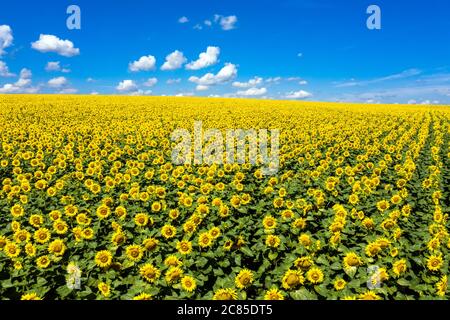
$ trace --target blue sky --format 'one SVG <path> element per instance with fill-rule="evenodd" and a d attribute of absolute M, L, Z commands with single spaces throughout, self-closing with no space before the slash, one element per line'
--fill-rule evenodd
<path fill-rule="evenodd" d="M 450 104 L 450 2 L 446 0 L 408 1 L 366 0 L 240 0 L 145 1 L 141 0 L 116 1 L 110 0 L 54 0 L 28 1 L 15 0 L 2 2 L 0 13 L 0 93 L 51 93 L 167 95 L 183 95 L 293 99 L 333 101 L 401 103 L 433 103 Z M 377 4 L 381 10 L 381 30 L 369 30 L 366 25 L 368 5 Z M 69 30 L 66 25 L 68 5 L 77 5 L 81 10 L 81 30 Z"/>

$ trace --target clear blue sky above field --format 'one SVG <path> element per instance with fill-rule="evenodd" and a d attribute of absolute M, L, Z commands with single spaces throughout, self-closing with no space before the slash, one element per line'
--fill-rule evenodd
<path fill-rule="evenodd" d="M 139 0 L 118 1 L 106 0 L 45 0 L 35 1 L 7 0 L 0 5 L 0 93 L 56 93 L 164 95 L 233 96 L 266 98 L 364 102 L 450 104 L 450 2 L 446 0 L 409 1 L 405 0 L 276 0 L 182 0 L 163 1 Z M 381 30 L 369 30 L 366 25 L 368 5 L 377 4 L 381 10 Z M 65 22 L 69 16 L 66 12 L 68 5 L 78 5 L 81 10 L 81 29 L 69 30 Z"/>

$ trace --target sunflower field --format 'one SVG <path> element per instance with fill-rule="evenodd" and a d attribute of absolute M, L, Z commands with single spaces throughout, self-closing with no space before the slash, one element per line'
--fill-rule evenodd
<path fill-rule="evenodd" d="M 450 240 L 448 229 L 450 172 L 449 167 L 450 107 L 439 106 L 368 105 L 211 98 L 0 95 L 0 299 L 247 299 L 251 300 L 314 299 L 449 299 L 448 284 Z M 276 175 L 262 175 L 259 165 L 241 164 L 173 164 L 171 133 L 178 128 L 192 129 L 195 120 L 202 121 L 205 128 L 280 129 L 280 168 Z"/>

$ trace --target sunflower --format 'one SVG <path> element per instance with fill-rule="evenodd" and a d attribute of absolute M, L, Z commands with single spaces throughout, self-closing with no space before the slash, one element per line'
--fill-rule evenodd
<path fill-rule="evenodd" d="M 285 289 L 293 289 L 304 283 L 304 278 L 301 272 L 301 271 L 296 270 L 292 270 L 288 269 L 285 273 L 282 279 L 282 287 Z"/>
<path fill-rule="evenodd" d="M 38 267 L 38 268 L 43 269 L 47 268 L 50 264 L 50 260 L 48 256 L 44 255 L 36 259 L 36 263 Z"/>
<path fill-rule="evenodd" d="M 66 234 L 68 230 L 68 226 L 66 222 L 61 219 L 57 219 L 59 220 L 54 221 L 53 226 L 54 229 L 57 234 L 62 235 Z"/>
<path fill-rule="evenodd" d="M 265 242 L 266 246 L 274 248 L 277 248 L 280 244 L 281 242 L 279 237 L 275 235 L 268 235 Z"/>
<path fill-rule="evenodd" d="M 184 290 L 188 292 L 193 292 L 197 286 L 196 281 L 192 276 L 185 275 L 187 276 L 182 277 L 181 281 L 181 285 Z"/>
<path fill-rule="evenodd" d="M 298 239 L 300 243 L 304 246 L 308 248 L 312 243 L 312 241 L 309 235 L 307 234 L 301 234 Z"/>
<path fill-rule="evenodd" d="M 381 300 L 382 298 L 374 292 L 370 290 L 358 295 L 358 300 Z"/>
<path fill-rule="evenodd" d="M 38 293 L 32 292 L 31 293 L 25 294 L 22 295 L 20 300 L 41 300 L 43 299 L 36 294 Z"/>
<path fill-rule="evenodd" d="M 177 281 L 183 274 L 183 270 L 179 267 L 171 267 L 166 271 L 165 275 L 165 279 L 167 283 L 173 283 Z"/>
<path fill-rule="evenodd" d="M 126 238 L 124 233 L 120 231 L 114 232 L 111 238 L 111 241 L 114 245 L 118 246 L 122 244 L 126 241 Z"/>
<path fill-rule="evenodd" d="M 284 300 L 284 297 L 282 293 L 279 289 L 275 288 L 272 288 L 266 291 L 264 296 L 264 300 Z"/>
<path fill-rule="evenodd" d="M 346 281 L 341 278 L 337 278 L 334 282 L 335 283 L 333 283 L 335 290 L 340 291 L 344 289 L 347 283 L 346 282 Z"/>
<path fill-rule="evenodd" d="M 297 220 L 296 218 L 292 224 L 292 227 L 298 229 L 302 230 L 306 228 L 306 219 L 304 218 L 297 218 Z"/>
<path fill-rule="evenodd" d="M 83 238 L 88 240 L 93 239 L 94 235 L 94 232 L 92 228 L 86 228 L 82 230 L 81 235 Z"/>
<path fill-rule="evenodd" d="M 240 289 L 243 289 L 249 287 L 252 283 L 254 279 L 254 276 L 252 271 L 248 269 L 242 269 L 235 278 L 235 282 L 236 286 Z"/>
<path fill-rule="evenodd" d="M 22 206 L 19 204 L 15 204 L 15 205 L 11 207 L 10 211 L 11 215 L 15 218 L 19 218 L 20 217 L 24 214 L 24 210 Z"/>
<path fill-rule="evenodd" d="M 137 245 L 130 245 L 126 247 L 126 254 L 128 259 L 134 262 L 136 262 L 140 261 L 143 256 L 143 250 L 141 246 Z"/>
<path fill-rule="evenodd" d="M 105 268 L 110 266 L 112 262 L 112 255 L 110 251 L 106 250 L 102 250 L 98 252 L 97 252 L 95 257 L 95 261 L 98 266 L 102 268 Z"/>
<path fill-rule="evenodd" d="M 4 251 L 9 258 L 14 258 L 18 256 L 20 254 L 21 250 L 19 246 L 16 243 L 12 242 L 8 242 L 4 247 Z"/>
<path fill-rule="evenodd" d="M 436 292 L 438 296 L 444 297 L 447 291 L 448 285 L 448 279 L 447 275 L 443 275 L 440 280 L 440 281 L 436 283 Z"/>
<path fill-rule="evenodd" d="M 376 206 L 379 211 L 383 213 L 384 212 L 390 207 L 389 202 L 385 200 L 380 200 L 382 201 L 377 202 Z"/>
<path fill-rule="evenodd" d="M 182 264 L 182 262 L 174 255 L 170 255 L 164 260 L 164 264 L 168 267 L 173 266 L 181 266 Z"/>
<path fill-rule="evenodd" d="M 110 294 L 110 287 L 107 283 L 103 282 L 100 282 L 98 285 L 98 289 L 100 292 L 104 297 L 108 297 Z"/>
<path fill-rule="evenodd" d="M 160 270 L 155 267 L 151 264 L 149 263 L 147 263 L 140 267 L 139 272 L 142 277 L 148 282 L 150 283 L 154 283 L 160 276 Z"/>
<path fill-rule="evenodd" d="M 431 271 L 439 271 L 441 268 L 443 264 L 443 260 L 442 255 L 432 255 L 427 258 L 427 268 Z"/>
<path fill-rule="evenodd" d="M 133 300 L 152 300 L 152 295 L 146 293 L 142 293 L 138 295 L 134 297 L 133 296 Z"/>
<path fill-rule="evenodd" d="M 155 239 L 157 238 L 149 237 L 151 238 L 148 238 L 143 241 L 143 245 L 144 247 L 147 251 L 151 251 L 157 248 L 158 244 L 159 244 L 159 240 Z"/>
<path fill-rule="evenodd" d="M 357 194 L 352 194 L 350 195 L 348 200 L 350 204 L 355 205 L 359 202 L 359 198 Z"/>
<path fill-rule="evenodd" d="M 107 205 L 103 204 L 96 209 L 96 213 L 98 217 L 98 218 L 102 220 L 107 218 L 111 213 L 111 210 Z"/>
<path fill-rule="evenodd" d="M 372 242 L 367 245 L 365 249 L 365 252 L 367 256 L 372 257 L 378 254 L 381 250 L 381 248 L 379 244 L 375 242 Z"/>
<path fill-rule="evenodd" d="M 322 282 L 323 282 L 324 276 L 324 275 L 321 269 L 317 267 L 313 267 L 306 273 L 306 277 L 310 283 L 311 282 L 313 284 L 318 284 Z"/>
<path fill-rule="evenodd" d="M 30 234 L 27 230 L 23 229 L 16 231 L 14 235 L 14 240 L 18 243 L 27 242 L 30 238 Z"/>
<path fill-rule="evenodd" d="M 305 256 L 303 257 L 297 258 L 294 262 L 294 266 L 299 269 L 306 270 L 312 266 L 314 262 L 313 263 L 313 259 L 309 256 Z"/>
<path fill-rule="evenodd" d="M 204 232 L 199 235 L 198 243 L 200 247 L 204 248 L 208 247 L 212 245 L 212 240 L 213 240 L 211 235 L 207 232 Z"/>
<path fill-rule="evenodd" d="M 66 247 L 64 243 L 61 239 L 56 239 L 50 243 L 48 247 L 48 252 L 53 254 L 57 256 L 62 256 L 64 253 L 66 249 Z"/>
<path fill-rule="evenodd" d="M 175 237 L 176 233 L 176 228 L 171 225 L 167 224 L 163 226 L 161 230 L 161 233 L 164 238 L 169 239 Z"/>
<path fill-rule="evenodd" d="M 406 272 L 407 267 L 406 260 L 402 259 L 393 263 L 393 272 L 397 277 Z"/>
<path fill-rule="evenodd" d="M 220 228 L 216 227 L 214 227 L 209 230 L 209 233 L 213 239 L 217 239 L 221 234 L 221 232 Z"/>
<path fill-rule="evenodd" d="M 186 240 L 182 240 L 182 241 L 177 242 L 176 247 L 180 254 L 184 255 L 189 254 L 192 252 L 192 244 L 191 242 Z"/>
<path fill-rule="evenodd" d="M 34 214 L 30 216 L 29 221 L 30 225 L 31 225 L 36 228 L 40 228 L 38 227 L 43 224 L 44 220 L 43 216 L 39 214 Z"/>
<path fill-rule="evenodd" d="M 277 222 L 275 218 L 270 215 L 263 217 L 263 222 L 264 229 L 272 229 L 276 228 L 276 226 Z"/>
<path fill-rule="evenodd" d="M 143 213 L 139 213 L 134 217 L 134 221 L 137 226 L 142 227 L 146 226 L 149 220 L 149 218 L 147 214 Z"/>
<path fill-rule="evenodd" d="M 221 288 L 223 289 L 219 289 L 214 293 L 213 298 L 213 300 L 237 300 L 237 294 L 235 289 L 229 288 Z"/>

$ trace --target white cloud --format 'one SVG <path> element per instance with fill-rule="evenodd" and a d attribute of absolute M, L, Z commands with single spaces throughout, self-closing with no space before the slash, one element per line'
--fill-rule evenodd
<path fill-rule="evenodd" d="M 32 48 L 40 52 L 46 53 L 49 52 L 54 52 L 62 56 L 69 57 L 76 56 L 74 55 L 79 55 L 80 51 L 78 48 L 74 48 L 74 44 L 68 40 L 62 40 L 57 37 L 53 35 L 40 34 L 39 40 L 32 43 Z"/>
<path fill-rule="evenodd" d="M 194 25 L 193 29 L 197 30 L 201 30 L 204 28 L 199 24 L 195 24 L 197 25 Z"/>
<path fill-rule="evenodd" d="M 234 82 L 233 81 L 232 86 L 240 88 L 247 88 L 254 87 L 262 83 L 263 82 L 263 78 L 259 77 L 253 77 L 255 78 L 251 79 L 247 82 Z"/>
<path fill-rule="evenodd" d="M 7 25 L 0 25 L 0 56 L 5 53 L 4 49 L 12 45 L 13 41 L 13 37 L 11 28 Z"/>
<path fill-rule="evenodd" d="M 197 91 L 204 91 L 209 89 L 209 86 L 205 85 L 197 85 L 196 88 Z"/>
<path fill-rule="evenodd" d="M 206 20 L 205 19 L 204 24 L 209 27 L 213 25 L 212 24 L 211 20 Z"/>
<path fill-rule="evenodd" d="M 65 88 L 61 90 L 57 93 L 62 94 L 73 94 L 78 92 L 78 89 L 74 88 Z"/>
<path fill-rule="evenodd" d="M 189 19 L 185 16 L 183 16 L 179 18 L 178 21 L 179 23 L 183 24 L 189 22 Z"/>
<path fill-rule="evenodd" d="M 89 94 L 93 95 L 97 95 L 100 93 L 96 91 L 93 91 Z"/>
<path fill-rule="evenodd" d="M 178 78 L 174 79 L 169 79 L 165 82 L 168 84 L 172 84 L 179 83 L 181 82 L 181 78 Z"/>
<path fill-rule="evenodd" d="M 246 96 L 258 96 L 263 95 L 267 93 L 267 89 L 265 88 L 257 88 L 253 87 L 243 91 L 239 91 L 238 90 L 237 95 Z"/>
<path fill-rule="evenodd" d="M 158 81 L 157 78 L 150 78 L 145 82 L 142 84 L 147 87 L 151 87 L 157 84 Z"/>
<path fill-rule="evenodd" d="M 226 63 L 224 67 L 216 74 L 208 73 L 201 77 L 191 76 L 188 80 L 195 83 L 198 85 L 202 85 L 207 86 L 214 85 L 227 82 L 231 80 L 236 77 L 237 73 L 237 69 L 235 65 L 230 63 Z"/>
<path fill-rule="evenodd" d="M 277 83 L 281 81 L 282 79 L 282 78 L 278 76 L 279 77 L 271 77 L 266 79 L 265 81 L 268 83 Z"/>
<path fill-rule="evenodd" d="M 222 29 L 226 31 L 230 30 L 235 29 L 235 24 L 236 24 L 238 19 L 237 18 L 235 15 L 228 16 L 216 15 L 218 14 L 214 15 L 214 20 L 215 22 L 220 24 Z"/>
<path fill-rule="evenodd" d="M 290 92 L 285 95 L 285 98 L 292 99 L 304 99 L 312 96 L 312 94 L 308 92 L 303 90 L 298 90 L 300 91 Z"/>
<path fill-rule="evenodd" d="M 137 89 L 137 86 L 133 80 L 124 80 L 119 83 L 119 84 L 116 88 L 116 90 L 123 92 L 125 92 L 132 91 Z"/>
<path fill-rule="evenodd" d="M 3 87 L 0 87 L 0 93 L 35 93 L 40 89 L 37 87 L 32 87 L 30 86 L 32 81 L 31 80 L 32 75 L 31 71 L 25 68 L 23 68 L 20 73 L 19 78 L 16 82 L 12 84 L 10 83 L 4 84 Z"/>
<path fill-rule="evenodd" d="M 132 72 L 147 71 L 155 69 L 156 61 L 155 57 L 151 55 L 147 55 L 149 56 L 142 56 L 139 60 L 132 62 L 129 63 L 129 70 Z"/>
<path fill-rule="evenodd" d="M 53 78 L 48 81 L 48 85 L 51 87 L 55 88 L 59 88 L 67 84 L 67 79 L 64 77 L 55 77 L 57 78 Z"/>
<path fill-rule="evenodd" d="M 191 70 L 197 70 L 216 64 L 218 61 L 218 57 L 220 53 L 220 47 L 208 46 L 206 50 L 206 52 L 203 52 L 199 54 L 199 58 L 195 61 L 193 61 L 186 65 L 186 69 Z"/>
<path fill-rule="evenodd" d="M 309 83 L 305 80 L 300 80 L 299 83 L 299 85 L 306 85 Z"/>
<path fill-rule="evenodd" d="M 175 50 L 175 51 L 166 56 L 166 59 L 164 64 L 162 65 L 161 70 L 175 70 L 181 68 L 184 63 L 186 63 L 187 59 L 184 56 L 183 52 L 181 52 L 177 50 Z"/>
<path fill-rule="evenodd" d="M 52 71 L 59 71 L 61 70 L 60 63 L 61 62 L 58 61 L 54 62 L 48 62 L 45 68 L 45 70 L 49 72 Z"/>
<path fill-rule="evenodd" d="M 133 91 L 128 94 L 131 96 L 135 96 L 150 95 L 152 92 L 152 90 L 145 90 L 145 91 L 140 89 L 139 90 Z"/>
<path fill-rule="evenodd" d="M 9 69 L 6 63 L 2 61 L 0 61 L 0 76 L 3 77 L 12 77 L 16 75 L 14 74 L 9 72 Z"/>
<path fill-rule="evenodd" d="M 95 79 L 91 78 L 93 77 L 89 77 L 85 80 L 88 82 L 95 82 Z"/>
<path fill-rule="evenodd" d="M 415 99 L 411 99 L 406 103 L 411 104 L 417 104 L 417 101 Z"/>
<path fill-rule="evenodd" d="M 303 57 L 303 53 L 299 53 L 298 52 L 297 57 Z"/>

